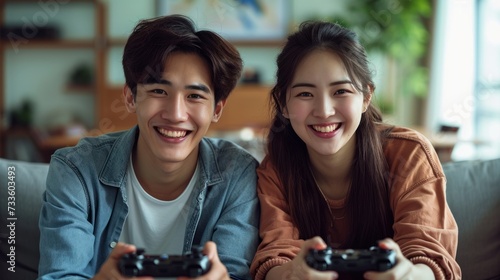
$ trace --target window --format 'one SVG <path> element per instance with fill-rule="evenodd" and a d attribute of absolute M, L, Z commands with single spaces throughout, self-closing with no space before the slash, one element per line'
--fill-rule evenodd
<path fill-rule="evenodd" d="M 474 131 L 476 138 L 484 141 L 487 143 L 476 145 L 476 154 L 482 158 L 500 155 L 500 141 L 497 135 L 500 130 L 500 32 L 500 2 L 496 0 L 479 0 L 477 3 L 477 52 L 475 84 L 474 95 L 475 93 L 476 106 L 474 114 Z"/>
<path fill-rule="evenodd" d="M 500 129 L 500 36 L 498 32 L 500 28 L 500 1 L 492 0 L 461 1 L 451 0 L 445 0 L 436 2 L 435 31 L 433 35 L 430 92 L 427 113 L 426 127 L 436 131 L 440 125 L 460 126 L 458 140 L 452 155 L 453 160 L 500 157 L 500 139 L 495 136 Z"/>

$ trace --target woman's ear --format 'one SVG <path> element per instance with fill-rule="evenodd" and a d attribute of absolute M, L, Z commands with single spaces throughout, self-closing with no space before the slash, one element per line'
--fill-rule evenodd
<path fill-rule="evenodd" d="M 136 107 L 135 98 L 133 93 L 131 89 L 130 89 L 126 84 L 123 89 L 123 96 L 124 102 L 129 113 L 135 113 L 136 111 Z"/>
<path fill-rule="evenodd" d="M 216 104 L 212 120 L 213 124 L 214 123 L 218 122 L 222 114 L 223 109 L 226 103 L 226 100 L 221 100 Z"/>
<path fill-rule="evenodd" d="M 373 95 L 373 91 L 372 87 L 369 86 L 369 94 L 368 94 L 364 97 L 363 104 L 363 114 L 367 110 L 369 106 Z"/>
<path fill-rule="evenodd" d="M 282 108 L 282 115 L 283 117 L 288 119 L 289 117 L 288 111 L 286 107 L 286 106 Z"/>

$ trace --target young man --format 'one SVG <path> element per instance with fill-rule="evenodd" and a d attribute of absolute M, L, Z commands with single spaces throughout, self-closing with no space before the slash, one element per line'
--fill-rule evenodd
<path fill-rule="evenodd" d="M 227 98 L 240 77 L 242 62 L 236 49 L 211 31 L 195 31 L 193 23 L 187 17 L 172 15 L 140 22 L 129 38 L 124 50 L 123 65 L 126 81 L 123 94 L 128 111 L 136 114 L 138 125 L 130 130 L 84 139 L 75 147 L 58 150 L 52 157 L 40 219 L 41 229 L 39 279 L 83 278 L 106 279 L 122 279 L 117 265 L 122 255 L 143 247 L 147 254 L 161 254 L 180 255 L 197 245 L 204 246 L 204 252 L 211 260 L 211 269 L 205 276 L 210 279 L 250 278 L 249 267 L 257 247 L 259 210 L 256 192 L 256 168 L 258 163 L 251 155 L 232 143 L 218 139 L 203 138 L 211 122 L 216 122 L 220 117 Z"/>

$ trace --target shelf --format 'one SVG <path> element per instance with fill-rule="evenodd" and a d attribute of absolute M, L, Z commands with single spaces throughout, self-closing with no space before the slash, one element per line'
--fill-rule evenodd
<path fill-rule="evenodd" d="M 89 94 L 97 96 L 98 91 L 103 92 L 103 75 L 106 61 L 102 50 L 103 46 L 102 42 L 105 37 L 104 29 L 105 15 L 105 4 L 100 0 L 41 1 L 37 0 L 0 0 L 0 26 L 7 27 L 2 31 L 12 32 L 19 37 L 5 37 L 0 39 L 0 119 L 5 117 L 6 112 L 5 103 L 5 78 L 6 70 L 9 66 L 5 57 L 14 55 L 20 50 L 28 50 L 42 51 L 53 50 L 57 52 L 62 50 L 71 52 L 75 51 L 79 56 L 81 51 L 92 52 L 94 57 L 93 61 L 94 83 L 88 86 L 65 85 L 64 91 L 71 94 Z M 13 15 L 7 13 L 26 10 L 28 19 L 36 25 L 40 21 L 55 17 L 55 14 L 71 4 L 80 4 L 76 8 L 85 6 L 85 11 L 90 15 L 87 4 L 91 4 L 92 12 L 95 16 L 95 27 L 90 25 L 86 30 L 94 29 L 93 31 L 85 33 L 77 38 L 67 38 L 74 35 L 79 23 L 75 23 L 73 14 L 57 13 L 64 21 L 54 20 L 63 30 L 67 21 L 71 21 L 73 29 L 68 29 L 65 36 L 60 36 L 56 33 L 47 33 L 27 34 L 32 36 L 24 36 L 13 27 L 13 22 L 17 22 L 18 25 L 27 23 L 12 19 Z M 61 146 L 74 145 L 77 139 L 69 137 L 52 137 L 43 142 L 38 143 L 40 147 L 47 150 L 47 156 L 56 148 Z M 6 128 L 0 122 L 0 158 L 6 154 L 6 138 L 4 134 Z M 70 7 L 71 13 L 80 14 L 80 10 Z M 35 54 L 43 58 L 45 53 Z M 44 22 L 43 26 L 50 26 Z"/>
<path fill-rule="evenodd" d="M 74 85 L 68 84 L 66 87 L 66 92 L 69 93 L 94 93 L 95 91 L 95 86 L 93 85 Z"/>
<path fill-rule="evenodd" d="M 13 46 L 8 40 L 2 40 L 2 43 L 5 47 L 5 49 L 12 48 L 16 48 L 14 49 L 20 48 L 27 49 L 31 48 L 36 49 L 45 49 L 52 48 L 50 49 L 58 48 L 62 49 L 66 48 L 70 49 L 87 48 L 94 48 L 96 44 L 94 40 L 90 39 L 72 39 L 64 40 L 66 39 L 50 40 L 39 40 L 41 39 L 36 40 L 26 40 L 29 42 L 20 41 L 17 45 Z"/>
<path fill-rule="evenodd" d="M 250 84 L 238 84 L 228 98 L 221 117 L 218 122 L 211 124 L 210 131 L 225 131 L 238 130 L 244 127 L 249 127 L 255 129 L 267 128 L 271 122 L 271 116 L 269 108 L 269 94 L 272 88 L 270 85 Z"/>
<path fill-rule="evenodd" d="M 107 40 L 106 45 L 112 47 L 120 47 L 125 45 L 127 41 L 127 39 L 126 38 L 122 38 L 118 39 L 114 38 L 115 39 L 111 39 Z"/>
<path fill-rule="evenodd" d="M 229 40 L 229 42 L 235 46 L 240 47 L 280 47 L 284 45 L 285 44 L 285 40 Z M 113 38 L 115 39 L 110 39 L 107 41 L 107 45 L 113 47 L 119 46 L 123 46 L 126 44 L 127 38 Z"/>
<path fill-rule="evenodd" d="M 39 0 L 0 0 L 0 2 L 12 4 L 25 3 L 37 3 L 42 2 Z M 71 0 L 72 3 L 76 3 L 80 2 L 87 3 L 92 3 L 96 1 L 94 0 Z"/>

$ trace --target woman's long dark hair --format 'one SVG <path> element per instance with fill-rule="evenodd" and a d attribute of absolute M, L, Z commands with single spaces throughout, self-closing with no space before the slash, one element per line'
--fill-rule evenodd
<path fill-rule="evenodd" d="M 290 207 L 291 216 L 299 231 L 300 239 L 307 239 L 318 235 L 327 241 L 332 217 L 324 214 L 329 212 L 328 205 L 316 186 L 309 167 L 310 161 L 305 143 L 295 133 L 288 120 L 281 115 L 286 104 L 287 91 L 299 62 L 310 52 L 317 49 L 331 50 L 341 58 L 354 85 L 365 97 L 375 89 L 365 50 L 360 44 L 355 33 L 334 23 L 314 21 L 301 23 L 298 31 L 289 36 L 286 44 L 277 59 L 277 82 L 271 92 L 274 117 L 268 137 L 268 154 L 271 161 L 278 171 L 279 177 L 286 190 L 286 198 Z M 383 138 L 388 131 L 380 131 L 375 124 L 382 122 L 380 111 L 371 104 L 361 118 L 360 124 L 356 132 L 356 149 L 351 174 L 352 180 L 346 204 L 346 215 L 351 220 L 349 239 L 342 247 L 357 248 L 366 248 L 374 244 L 378 240 L 393 235 L 392 228 L 393 220 L 389 204 L 389 194 L 387 178 L 385 177 L 387 165 L 383 152 Z"/>

